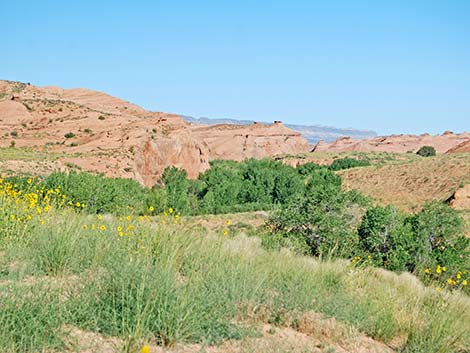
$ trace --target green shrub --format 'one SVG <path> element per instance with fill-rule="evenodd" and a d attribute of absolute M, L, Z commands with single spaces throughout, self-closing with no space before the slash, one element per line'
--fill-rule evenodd
<path fill-rule="evenodd" d="M 329 167 L 329 169 L 336 171 L 339 170 L 353 168 L 358 167 L 369 166 L 371 165 L 369 161 L 368 160 L 360 159 L 355 159 L 347 157 L 339 159 L 337 159 L 333 161 Z"/>
<path fill-rule="evenodd" d="M 412 226 L 416 237 L 416 241 L 420 243 L 423 250 L 418 256 L 417 261 L 424 266 L 430 266 L 443 265 L 455 272 L 470 266 L 470 239 L 464 236 L 463 226 L 463 222 L 457 211 L 443 203 L 439 202 L 432 202 L 425 205 L 423 209 L 411 219 Z"/>
<path fill-rule="evenodd" d="M 436 151 L 434 147 L 430 146 L 422 146 L 416 153 L 416 154 L 421 156 L 424 157 L 434 156 L 436 155 Z"/>
<path fill-rule="evenodd" d="M 299 166 L 296 168 L 299 174 L 304 175 L 309 175 L 320 169 L 323 169 L 327 167 L 323 166 L 322 166 L 312 162 L 308 162 Z"/>
<path fill-rule="evenodd" d="M 66 139 L 73 138 L 77 135 L 73 134 L 75 133 L 69 132 L 64 135 L 64 136 Z"/>
<path fill-rule="evenodd" d="M 359 241 L 361 249 L 366 253 L 371 255 L 374 264 L 392 270 L 406 270 L 413 271 L 415 264 L 415 256 L 419 251 L 418 247 L 421 245 L 416 243 L 414 234 L 411 225 L 405 221 L 405 216 L 401 214 L 392 206 L 382 207 L 378 206 L 369 208 L 363 218 L 358 228 Z"/>

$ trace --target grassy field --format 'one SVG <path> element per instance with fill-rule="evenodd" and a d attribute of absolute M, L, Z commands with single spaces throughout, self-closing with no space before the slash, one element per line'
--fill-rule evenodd
<path fill-rule="evenodd" d="M 346 261 L 322 261 L 294 255 L 287 251 L 271 252 L 263 250 L 257 237 L 247 237 L 233 229 L 225 234 L 215 227 L 213 231 L 187 226 L 189 222 L 170 215 L 161 218 L 94 216 L 81 215 L 72 211 L 51 209 L 47 215 L 34 216 L 25 227 L 1 233 L 0 272 L 0 352 L 78 352 L 82 351 L 121 352 L 137 352 L 146 344 L 151 351 L 222 352 L 443 352 L 465 352 L 470 345 L 467 329 L 470 318 L 470 300 L 466 295 L 425 286 L 408 273 L 400 275 L 368 267 L 357 267 Z"/>

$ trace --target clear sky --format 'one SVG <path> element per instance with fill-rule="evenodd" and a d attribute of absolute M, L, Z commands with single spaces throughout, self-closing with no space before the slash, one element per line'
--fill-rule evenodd
<path fill-rule="evenodd" d="M 54 85 L 66 88 L 83 87 L 103 91 L 138 104 L 146 109 L 207 117 L 249 119 L 264 121 L 281 120 L 285 122 L 371 129 L 381 134 L 404 133 L 441 133 L 445 130 L 470 131 L 470 0 L 362 0 L 206 1 L 106 1 L 90 0 L 70 1 L 0 0 L 0 78 L 28 82 L 39 86 Z"/>

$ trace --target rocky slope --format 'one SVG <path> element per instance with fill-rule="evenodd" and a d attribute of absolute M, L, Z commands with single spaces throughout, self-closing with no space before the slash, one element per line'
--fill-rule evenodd
<path fill-rule="evenodd" d="M 444 153 L 460 145 L 466 145 L 468 150 L 470 138 L 470 133 L 465 133 L 457 134 L 447 131 L 440 135 L 432 136 L 428 134 L 416 135 L 398 135 L 384 136 L 365 139 L 355 139 L 348 137 L 341 138 L 332 143 L 320 142 L 313 148 L 313 152 L 345 152 L 349 151 L 368 152 L 395 152 L 400 153 L 415 152 L 421 147 L 426 145 L 434 147 L 438 153 Z"/>
<path fill-rule="evenodd" d="M 209 167 L 209 161 L 216 159 L 226 159 L 241 160 L 245 158 L 259 158 L 281 154 L 308 151 L 308 143 L 300 134 L 287 128 L 280 123 L 269 125 L 236 126 L 230 125 L 195 125 L 185 122 L 180 116 L 158 112 L 149 112 L 138 106 L 103 93 L 85 89 L 64 89 L 56 87 L 37 87 L 19 82 L 7 81 L 0 81 L 0 147 L 29 147 L 35 150 L 40 150 L 56 156 L 57 166 L 74 166 L 78 169 L 104 173 L 108 176 L 133 177 L 145 185 L 150 186 L 154 184 L 165 167 L 173 165 L 185 169 L 192 178 Z"/>
<path fill-rule="evenodd" d="M 470 139 L 466 141 L 465 141 L 458 145 L 448 150 L 447 153 L 463 153 L 470 152 Z"/>

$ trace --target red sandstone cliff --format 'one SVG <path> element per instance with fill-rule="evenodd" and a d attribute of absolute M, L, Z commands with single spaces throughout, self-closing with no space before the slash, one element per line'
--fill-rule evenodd
<path fill-rule="evenodd" d="M 177 115 L 158 112 L 149 112 L 138 106 L 103 93 L 85 89 L 72 89 L 68 90 L 56 87 L 37 87 L 17 82 L 0 81 L 0 146 L 30 147 L 57 157 L 58 165 L 74 165 L 85 170 L 102 172 L 109 176 L 131 177 L 148 186 L 153 185 L 166 166 L 175 166 L 184 168 L 192 179 L 209 167 L 209 161 L 215 159 L 241 160 L 245 158 L 261 158 L 279 154 L 304 152 L 308 151 L 308 143 L 300 134 L 280 124 L 243 126 L 233 125 L 219 125 L 215 126 L 193 125 L 185 122 Z"/>

